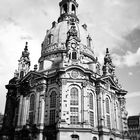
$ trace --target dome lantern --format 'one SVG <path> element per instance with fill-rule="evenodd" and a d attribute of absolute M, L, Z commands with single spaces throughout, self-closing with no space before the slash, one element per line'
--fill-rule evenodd
<path fill-rule="evenodd" d="M 67 20 L 72 17 L 76 19 L 76 21 L 79 21 L 76 15 L 78 6 L 78 2 L 77 4 L 76 0 L 63 0 L 59 3 L 60 9 L 60 16 L 58 20 L 58 22 L 60 22 L 66 20 Z"/>

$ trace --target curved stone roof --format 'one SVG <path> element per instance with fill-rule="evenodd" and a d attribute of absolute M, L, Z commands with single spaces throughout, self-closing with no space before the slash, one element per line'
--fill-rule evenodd
<path fill-rule="evenodd" d="M 49 30 L 47 30 L 45 38 L 43 42 L 42 49 L 42 56 L 46 56 L 50 54 L 55 53 L 58 51 L 66 51 L 67 47 L 66 49 L 67 34 L 70 29 L 71 25 L 70 25 L 69 21 L 64 21 L 57 23 L 53 23 L 53 25 L 51 29 Z M 87 25 L 81 25 L 77 22 L 75 22 L 76 29 L 78 33 L 78 35 L 77 35 L 80 40 L 80 51 L 86 55 L 89 55 L 90 57 L 94 57 L 94 53 L 91 48 L 93 48 L 93 46 L 89 47 L 88 48 L 87 39 L 89 37 L 89 33 L 86 28 L 85 26 Z M 49 37 L 51 41 L 51 43 L 49 43 L 49 42 Z M 92 46 L 92 43 L 91 44 Z"/>

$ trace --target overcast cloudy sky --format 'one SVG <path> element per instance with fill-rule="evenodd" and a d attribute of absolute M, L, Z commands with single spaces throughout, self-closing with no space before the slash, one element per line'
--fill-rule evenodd
<path fill-rule="evenodd" d="M 127 108 L 129 115 L 139 114 L 140 112 L 139 105 L 140 107 L 140 13 L 140 0 L 77 0 L 78 4 L 79 2 L 78 17 L 80 18 L 81 24 L 86 22 L 91 35 L 92 35 L 95 53 L 99 57 L 99 61 L 102 63 L 105 51 L 105 48 L 109 47 L 114 62 L 116 66 L 116 73 L 122 86 L 128 91 L 127 100 Z M 59 17 L 59 4 L 60 0 L 3 0 L 5 1 L 0 0 L 0 90 L 1 88 L 0 97 L 0 112 L 4 113 L 5 100 L 6 92 L 5 85 L 8 84 L 9 79 L 13 77 L 15 69 L 17 69 L 18 61 L 24 48 L 25 42 L 28 41 L 31 61 L 32 66 L 37 63 L 41 50 L 41 44 L 45 36 L 45 31 L 51 27 L 51 23 Z"/>

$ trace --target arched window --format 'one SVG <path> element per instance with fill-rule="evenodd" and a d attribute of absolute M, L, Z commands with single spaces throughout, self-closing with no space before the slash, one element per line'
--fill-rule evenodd
<path fill-rule="evenodd" d="M 72 13 L 75 14 L 76 10 L 75 6 L 72 4 Z"/>
<path fill-rule="evenodd" d="M 97 137 L 93 137 L 93 140 L 97 140 Z"/>
<path fill-rule="evenodd" d="M 56 92 L 54 91 L 53 90 L 50 96 L 50 108 L 55 108 L 56 106 Z"/>
<path fill-rule="evenodd" d="M 68 12 L 68 8 L 66 3 L 65 5 L 64 3 L 63 8 L 64 13 L 67 13 Z"/>
<path fill-rule="evenodd" d="M 30 103 L 29 116 L 29 123 L 32 124 L 33 124 L 34 120 L 34 116 L 35 104 L 35 95 L 33 93 L 30 97 Z"/>
<path fill-rule="evenodd" d="M 19 125 L 18 124 L 19 111 L 20 100 L 19 99 L 16 103 L 15 116 L 15 126 Z"/>
<path fill-rule="evenodd" d="M 51 44 L 53 41 L 53 36 L 54 35 L 50 34 L 48 36 L 48 44 Z"/>
<path fill-rule="evenodd" d="M 77 52 L 75 51 L 73 51 L 69 53 L 69 59 L 76 60 L 77 60 Z"/>
<path fill-rule="evenodd" d="M 20 73 L 20 78 L 23 78 L 24 74 L 24 72 L 22 70 Z"/>
<path fill-rule="evenodd" d="M 93 94 L 91 92 L 89 95 L 89 105 L 90 113 L 89 111 L 90 115 L 89 113 L 89 118 L 91 126 L 94 126 L 94 111 L 93 98 Z"/>
<path fill-rule="evenodd" d="M 39 67 L 40 65 L 39 69 L 42 70 L 44 66 L 44 62 L 42 61 L 41 60 Z"/>
<path fill-rule="evenodd" d="M 78 105 L 78 89 L 74 87 L 72 88 L 71 89 L 70 94 L 71 100 L 70 101 L 70 105 Z"/>
<path fill-rule="evenodd" d="M 110 128 L 111 128 L 110 119 L 110 102 L 109 98 L 106 98 L 106 119 L 107 127 Z"/>
<path fill-rule="evenodd" d="M 118 103 L 116 101 L 115 106 L 115 117 L 116 129 L 119 129 L 119 120 L 118 107 Z"/>
<path fill-rule="evenodd" d="M 77 59 L 77 53 L 78 52 L 74 51 L 72 53 L 72 59 L 75 60 Z"/>
<path fill-rule="evenodd" d="M 93 94 L 91 92 L 89 95 L 89 103 L 90 109 L 94 110 L 93 109 Z"/>
<path fill-rule="evenodd" d="M 50 125 L 53 125 L 55 122 L 55 116 L 56 112 L 55 114 L 56 106 L 56 92 L 54 91 L 52 91 L 50 97 L 50 117 L 49 121 Z"/>
<path fill-rule="evenodd" d="M 79 101 L 78 89 L 76 87 L 72 87 L 74 88 L 71 88 L 70 93 L 70 120 L 71 124 L 78 124 L 79 120 L 79 104 L 78 99 Z"/>
<path fill-rule="evenodd" d="M 79 136 L 74 134 L 72 135 L 71 136 L 72 140 L 79 140 Z"/>
<path fill-rule="evenodd" d="M 90 36 L 88 34 L 87 41 L 87 45 L 90 49 L 91 47 L 91 42 L 92 40 Z"/>

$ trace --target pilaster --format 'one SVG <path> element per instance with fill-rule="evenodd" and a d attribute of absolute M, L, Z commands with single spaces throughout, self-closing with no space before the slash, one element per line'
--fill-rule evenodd
<path fill-rule="evenodd" d="M 23 102 L 23 95 L 21 95 L 20 97 L 19 110 L 18 121 L 17 125 L 18 123 L 18 127 L 21 127 L 22 123 L 21 124 L 22 116 L 22 110 L 23 106 L 22 108 Z"/>

